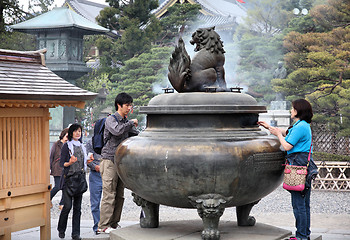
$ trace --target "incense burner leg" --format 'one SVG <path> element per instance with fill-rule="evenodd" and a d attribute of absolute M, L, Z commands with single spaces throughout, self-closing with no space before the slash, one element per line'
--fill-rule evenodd
<path fill-rule="evenodd" d="M 142 207 L 142 210 L 140 216 L 140 224 L 141 228 L 158 228 L 159 224 L 159 204 L 156 204 L 148 201 L 142 198 L 134 193 L 131 194 L 134 198 L 133 200 L 137 205 Z"/>
<path fill-rule="evenodd" d="M 236 207 L 237 221 L 238 226 L 254 226 L 256 222 L 255 218 L 253 216 L 249 216 L 250 213 L 253 206 L 257 204 L 260 200 L 257 201 L 249 204 L 248 204 Z"/>
<path fill-rule="evenodd" d="M 197 197 L 189 196 L 190 201 L 193 206 L 197 208 L 197 211 L 200 217 L 202 218 L 204 230 L 202 231 L 201 236 L 203 240 L 216 240 L 220 239 L 220 233 L 218 229 L 219 221 L 225 209 L 225 204 L 233 198 L 231 197 L 227 198 L 221 195 L 217 194 L 204 194 Z"/>

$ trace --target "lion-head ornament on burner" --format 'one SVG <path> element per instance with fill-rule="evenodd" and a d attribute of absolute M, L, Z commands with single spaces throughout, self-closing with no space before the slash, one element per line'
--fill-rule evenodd
<path fill-rule="evenodd" d="M 219 35 L 214 31 L 215 27 L 209 28 L 200 28 L 192 34 L 192 40 L 189 42 L 193 45 L 196 44 L 194 51 L 197 52 L 193 58 L 192 61 L 185 48 L 184 40 L 180 38 L 170 59 L 168 78 L 175 90 L 179 92 L 205 92 L 208 87 L 214 87 L 218 90 L 215 91 L 227 91 L 224 67 L 225 59 L 223 45 Z"/>

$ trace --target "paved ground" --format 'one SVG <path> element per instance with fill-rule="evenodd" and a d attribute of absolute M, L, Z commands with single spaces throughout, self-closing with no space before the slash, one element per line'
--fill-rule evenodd
<path fill-rule="evenodd" d="M 311 226 L 312 233 L 315 235 L 322 235 L 322 240 L 350 240 L 350 192 L 341 192 L 319 191 L 313 190 L 311 196 L 311 209 L 312 213 Z M 274 226 L 295 232 L 294 223 L 294 219 L 290 202 L 290 194 L 280 187 L 264 198 L 253 208 L 251 214 L 256 218 L 257 222 Z M 163 222 L 172 221 L 195 220 L 200 219 L 195 209 L 182 209 L 163 206 L 160 206 L 160 226 Z M 109 239 L 106 234 L 95 236 L 91 228 L 93 223 L 90 209 L 89 198 L 89 193 L 84 194 L 82 209 L 81 236 L 85 239 Z M 138 224 L 140 209 L 137 205 L 133 203 L 130 190 L 126 190 L 125 195 L 125 201 L 121 224 L 122 227 Z M 60 191 L 53 200 L 53 207 L 51 211 L 52 240 L 59 240 L 56 229 L 59 215 L 58 203 L 61 195 Z M 39 228 L 35 228 L 12 233 L 12 240 L 35 240 L 39 239 Z M 235 208 L 227 208 L 219 222 L 230 221 L 236 221 Z M 66 239 L 70 239 L 71 227 L 71 222 L 69 222 L 66 234 Z"/>

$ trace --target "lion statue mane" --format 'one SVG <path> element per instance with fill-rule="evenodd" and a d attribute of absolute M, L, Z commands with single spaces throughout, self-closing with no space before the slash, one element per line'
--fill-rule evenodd
<path fill-rule="evenodd" d="M 223 45 L 219 35 L 214 31 L 215 27 L 209 28 L 198 28 L 192 35 L 192 40 L 189 42 L 193 45 L 196 45 L 194 50 L 196 53 L 191 62 L 191 60 L 185 48 L 184 42 L 182 38 L 179 39 L 178 44 L 175 48 L 170 59 L 168 78 L 175 90 L 179 92 L 200 92 L 205 91 L 209 87 L 213 87 L 217 88 L 217 91 L 226 91 L 225 73 L 223 65 L 225 61 Z"/>

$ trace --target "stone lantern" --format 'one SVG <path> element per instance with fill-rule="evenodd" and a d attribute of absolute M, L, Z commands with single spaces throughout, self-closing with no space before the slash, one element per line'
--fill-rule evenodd
<path fill-rule="evenodd" d="M 60 7 L 26 21 L 10 26 L 14 30 L 35 35 L 37 40 L 37 49 L 47 49 L 46 56 L 46 66 L 57 75 L 73 84 L 76 80 L 90 71 L 83 58 L 83 39 L 84 35 L 104 34 L 110 31 L 90 21 L 66 7 Z M 60 107 L 50 111 L 53 119 L 50 123 L 50 136 L 55 136 L 59 134 L 62 129 L 66 127 L 75 120 L 75 107 Z"/>
<path fill-rule="evenodd" d="M 87 68 L 83 58 L 83 35 L 106 34 L 109 30 L 90 21 L 66 7 L 60 7 L 52 10 L 39 16 L 23 22 L 11 26 L 13 30 L 36 35 L 37 39 L 37 49 L 47 49 L 46 58 L 46 63 L 50 70 L 64 79 L 72 83 L 78 78 L 89 72 L 89 69 Z"/>

